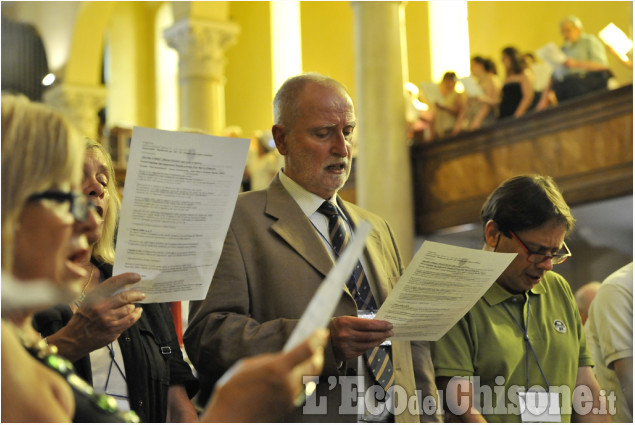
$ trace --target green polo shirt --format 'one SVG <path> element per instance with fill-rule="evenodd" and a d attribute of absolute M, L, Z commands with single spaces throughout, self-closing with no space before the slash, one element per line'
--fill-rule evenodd
<path fill-rule="evenodd" d="M 481 405 L 475 405 L 488 422 L 520 422 L 520 413 L 517 392 L 524 390 L 529 375 L 529 387 L 540 386 L 535 390 L 551 390 L 559 393 L 562 407 L 562 422 L 571 422 L 571 403 L 579 366 L 593 366 L 592 358 L 587 349 L 585 336 L 574 298 L 568 282 L 555 272 L 546 272 L 539 284 L 526 293 L 512 294 L 496 282 L 466 315 L 443 337 L 432 345 L 432 355 L 437 377 L 469 377 L 473 380 L 474 392 L 480 396 Z M 529 314 L 528 337 L 539 359 L 529 350 L 529 371 L 527 372 L 527 352 L 522 330 L 512 318 L 510 312 L 524 328 Z M 538 361 L 547 380 L 547 385 L 538 365 Z"/>

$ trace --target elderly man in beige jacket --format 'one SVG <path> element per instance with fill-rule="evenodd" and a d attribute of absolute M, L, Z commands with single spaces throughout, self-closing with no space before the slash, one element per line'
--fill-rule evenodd
<path fill-rule="evenodd" d="M 351 238 L 357 225 L 362 219 L 371 223 L 372 229 L 359 265 L 358 286 L 342 283 L 342 293 L 330 324 L 331 340 L 325 351 L 325 365 L 314 394 L 284 419 L 295 422 L 340 422 L 371 421 L 396 422 L 441 421 L 437 411 L 436 389 L 428 343 L 393 341 L 391 346 L 381 345 L 392 333 L 392 325 L 385 321 L 358 317 L 358 311 L 376 309 L 385 300 L 404 269 L 392 231 L 385 220 L 341 199 L 337 194 L 347 180 L 351 165 L 352 138 L 357 119 L 351 99 L 344 86 L 331 78 L 315 74 L 305 74 L 288 79 L 279 90 L 274 100 L 274 124 L 272 131 L 278 151 L 284 156 L 285 165 L 266 190 L 240 194 L 216 272 L 205 300 L 192 303 L 189 326 L 185 334 L 185 347 L 200 376 L 203 391 L 209 393 L 220 376 L 239 359 L 260 353 L 280 350 L 339 254 L 337 236 Z M 330 219 L 322 210 L 325 201 L 330 201 L 334 219 L 343 230 L 334 231 Z M 373 360 L 382 364 L 380 368 L 373 368 Z"/>

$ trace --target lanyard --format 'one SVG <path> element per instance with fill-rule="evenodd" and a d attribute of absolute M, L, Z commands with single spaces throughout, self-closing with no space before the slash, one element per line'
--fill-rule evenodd
<path fill-rule="evenodd" d="M 529 391 L 529 384 L 530 380 L 529 375 L 529 351 L 532 352 L 546 385 L 547 391 L 549 387 L 549 384 L 545 374 L 542 368 L 538 357 L 532 345 L 528 335 L 528 331 L 530 315 L 530 303 L 531 297 L 527 293 L 527 315 L 526 324 L 524 328 L 520 322 L 513 316 L 507 305 L 503 301 L 502 305 L 523 334 L 523 338 L 525 342 L 526 350 L 526 372 L 527 376 L 526 381 L 526 391 Z"/>
<path fill-rule="evenodd" d="M 316 231 L 320 236 L 333 253 L 335 258 L 339 258 L 340 254 L 335 248 L 329 238 L 326 237 L 318 228 L 308 216 L 309 221 Z M 346 228 L 349 233 L 349 237 L 350 239 L 349 243 L 353 241 L 354 236 L 352 224 L 349 221 L 347 216 L 341 212 L 337 205 L 338 214 L 345 224 Z M 329 221 L 328 217 L 324 216 L 327 220 L 327 232 L 329 229 Z M 323 214 L 317 212 L 321 215 Z"/>
<path fill-rule="evenodd" d="M 123 379 L 127 386 L 127 380 L 124 372 L 115 358 L 115 353 L 112 342 L 105 347 L 108 349 L 110 357 L 110 363 L 104 389 L 105 394 L 115 397 L 123 399 L 128 399 L 128 395 L 121 395 L 109 392 L 108 388 L 111 376 L 113 369 L 113 365 L 114 365 Z"/>

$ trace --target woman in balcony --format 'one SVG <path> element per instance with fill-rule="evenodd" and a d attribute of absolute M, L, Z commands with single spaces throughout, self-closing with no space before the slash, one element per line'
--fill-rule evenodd
<path fill-rule="evenodd" d="M 470 130 L 475 130 L 494 122 L 496 118 L 496 106 L 500 102 L 501 86 L 500 79 L 492 71 L 492 62 L 480 56 L 474 56 L 471 61 L 471 73 L 477 80 L 484 94 L 476 98 L 470 98 L 468 101 L 468 107 L 471 117 L 468 128 Z"/>
<path fill-rule="evenodd" d="M 502 94 L 501 101 L 499 105 L 499 119 L 503 119 L 510 116 L 519 117 L 523 115 L 532 107 L 532 103 L 534 99 L 533 78 L 530 69 L 529 71 L 518 50 L 513 47 L 508 47 L 502 50 L 502 61 L 506 71 L 506 76 L 502 90 Z"/>

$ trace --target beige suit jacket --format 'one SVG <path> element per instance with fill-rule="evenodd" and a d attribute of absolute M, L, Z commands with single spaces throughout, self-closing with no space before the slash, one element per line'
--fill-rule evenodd
<path fill-rule="evenodd" d="M 184 344 L 189 357 L 198 371 L 204 400 L 219 377 L 239 359 L 257 354 L 281 350 L 322 280 L 333 266 L 333 262 L 315 229 L 297 204 L 276 177 L 267 190 L 240 194 L 217 268 L 205 300 L 192 302 L 190 308 L 189 325 L 184 336 Z M 378 303 L 382 303 L 404 270 L 391 229 L 383 219 L 338 198 L 338 202 L 355 226 L 361 220 L 369 221 L 373 228 L 367 240 L 364 254 L 375 284 L 373 290 Z M 331 346 L 325 350 L 325 366 L 316 391 L 320 414 L 311 415 L 298 408 L 284 418 L 289 422 L 347 422 L 356 420 L 356 414 L 339 413 L 343 397 L 349 397 L 347 392 L 342 393 L 340 385 L 332 385 L 342 375 L 357 375 L 357 362 L 354 358 L 338 369 Z M 405 389 L 409 397 L 418 389 L 422 397 L 437 395 L 428 343 L 393 342 L 393 363 L 395 371 L 395 383 Z M 333 316 L 357 316 L 357 306 L 343 283 L 342 295 Z M 418 422 L 420 418 L 406 410 L 395 417 L 396 421 Z M 423 416 L 423 421 L 440 421 L 439 415 Z"/>

